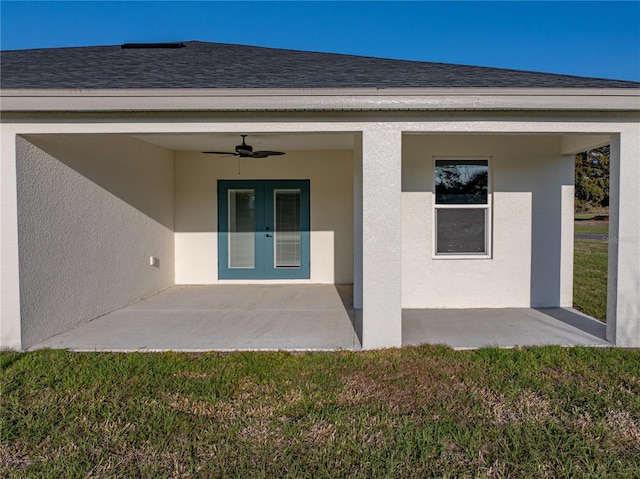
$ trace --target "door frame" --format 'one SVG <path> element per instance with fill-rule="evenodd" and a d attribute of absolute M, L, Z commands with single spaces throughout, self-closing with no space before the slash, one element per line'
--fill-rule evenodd
<path fill-rule="evenodd" d="M 281 279 L 310 279 L 310 180 L 218 180 L 218 279 L 264 280 Z M 228 210 L 228 191 L 234 189 L 253 189 L 256 195 L 255 240 L 255 265 L 254 269 L 246 268 L 228 268 L 229 251 L 228 244 L 229 239 L 228 232 L 229 221 Z M 273 222 L 274 191 L 281 189 L 300 189 L 300 232 L 301 236 L 300 253 L 300 267 L 274 267 L 273 240 L 274 227 Z"/>

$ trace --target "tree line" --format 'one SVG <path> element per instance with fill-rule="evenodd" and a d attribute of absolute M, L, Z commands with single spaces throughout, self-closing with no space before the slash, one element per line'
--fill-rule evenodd
<path fill-rule="evenodd" d="M 592 149 L 576 155 L 575 160 L 575 207 L 577 211 L 587 211 L 593 209 L 609 207 L 609 170 L 610 148 L 608 145 L 600 148 Z"/>

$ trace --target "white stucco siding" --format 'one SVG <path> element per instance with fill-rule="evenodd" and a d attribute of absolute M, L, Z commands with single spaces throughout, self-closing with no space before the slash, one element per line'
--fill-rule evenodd
<path fill-rule="evenodd" d="M 618 345 L 626 347 L 640 347 L 640 166 L 640 128 L 633 126 L 612 137 L 610 165 L 611 181 L 608 262 L 607 334 L 607 339 Z"/>
<path fill-rule="evenodd" d="M 560 136 L 426 135 L 405 135 L 403 141 L 403 202 L 402 206 L 403 228 L 403 308 L 449 308 L 570 306 L 572 279 L 570 272 L 573 250 L 571 245 L 560 246 L 562 232 L 572 228 L 572 216 L 565 214 L 572 203 L 573 161 L 560 155 Z M 433 158 L 438 156 L 461 157 L 486 157 L 490 159 L 490 179 L 492 195 L 492 253 L 490 259 L 442 259 L 433 257 Z"/>
<path fill-rule="evenodd" d="M 101 135 L 80 136 L 59 135 L 55 136 L 30 136 L 25 139 L 17 137 L 17 177 L 21 323 L 21 347 L 25 348 L 75 325 L 131 303 L 143 297 L 172 285 L 174 277 L 173 250 L 173 152 L 123 136 Z M 160 259 L 159 267 L 149 266 L 150 255 Z"/>
<path fill-rule="evenodd" d="M 271 157 L 264 159 L 240 159 L 233 157 L 221 157 L 193 152 L 176 152 L 175 206 L 176 284 L 214 284 L 218 282 L 217 229 L 217 180 L 310 179 L 310 280 L 296 280 L 314 283 L 353 283 L 353 153 L 349 151 L 290 151 L 284 156 Z M 236 282 L 251 282 L 232 280 Z"/>

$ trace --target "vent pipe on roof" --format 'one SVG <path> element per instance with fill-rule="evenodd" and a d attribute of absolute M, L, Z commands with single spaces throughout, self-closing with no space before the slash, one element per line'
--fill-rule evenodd
<path fill-rule="evenodd" d="M 121 45 L 121 49 L 168 49 L 183 48 L 185 47 L 184 43 L 178 42 L 173 42 L 171 43 L 126 43 Z"/>

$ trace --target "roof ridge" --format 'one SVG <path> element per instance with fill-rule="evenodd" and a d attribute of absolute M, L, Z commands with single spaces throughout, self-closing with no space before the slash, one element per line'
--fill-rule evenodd
<path fill-rule="evenodd" d="M 640 82 L 486 66 L 367 56 L 344 53 L 322 52 L 250 45 L 189 40 L 171 44 L 184 44 L 187 48 L 122 48 L 123 45 L 81 46 L 1 51 L 1 88 L 51 89 L 170 88 L 416 88 L 640 88 Z M 168 42 L 155 42 L 159 45 Z"/>

